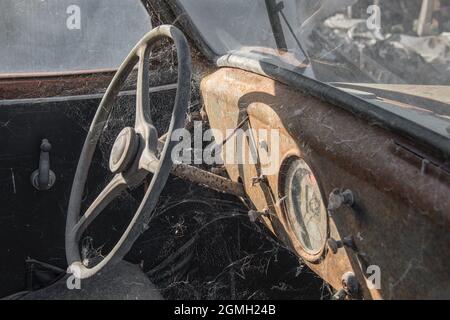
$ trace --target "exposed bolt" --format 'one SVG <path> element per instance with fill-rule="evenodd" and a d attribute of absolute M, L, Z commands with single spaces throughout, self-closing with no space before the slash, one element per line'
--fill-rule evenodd
<path fill-rule="evenodd" d="M 357 252 L 357 248 L 355 244 L 353 236 L 348 236 L 346 237 L 345 237 L 341 240 L 336 240 L 333 238 L 329 238 L 327 241 L 327 246 L 330 251 L 335 255 L 340 247 L 341 249 L 344 245 L 345 246 Z"/>
<path fill-rule="evenodd" d="M 340 248 L 339 244 L 341 244 L 340 240 L 339 242 L 332 238 L 329 238 L 327 241 L 327 246 L 330 251 L 334 254 L 336 254 L 338 250 L 338 248 Z"/>
<path fill-rule="evenodd" d="M 345 299 L 347 296 L 347 294 L 344 289 L 341 289 L 339 290 L 333 295 L 331 299 L 334 300 L 345 300 Z"/>
<path fill-rule="evenodd" d="M 332 301 L 333 300 L 358 299 L 361 298 L 360 293 L 360 286 L 358 281 L 356 277 L 353 272 L 347 272 L 342 276 L 341 281 L 342 285 L 342 289 L 338 290 L 332 297 Z"/>
<path fill-rule="evenodd" d="M 267 181 L 267 176 L 263 175 L 258 176 L 260 177 L 252 177 L 252 186 L 256 186 L 255 185 L 260 183 L 262 182 L 266 183 Z"/>
<path fill-rule="evenodd" d="M 341 282 L 344 290 L 348 297 L 352 299 L 359 298 L 360 285 L 354 273 L 349 271 L 345 273 L 342 277 Z"/>
<path fill-rule="evenodd" d="M 336 188 L 330 193 L 328 201 L 328 211 L 334 211 L 338 209 L 343 205 L 352 206 L 354 203 L 354 197 L 352 191 L 348 189 L 343 191 L 340 189 Z"/>
<path fill-rule="evenodd" d="M 343 245 L 355 251 L 357 251 L 357 248 L 354 239 L 352 235 L 344 237 L 342 241 Z"/>

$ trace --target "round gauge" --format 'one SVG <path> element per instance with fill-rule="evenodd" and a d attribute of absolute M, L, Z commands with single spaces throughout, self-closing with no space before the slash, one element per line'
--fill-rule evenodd
<path fill-rule="evenodd" d="M 299 242 L 302 248 L 310 257 L 321 253 L 327 238 L 327 213 L 319 187 L 318 183 L 311 169 L 303 159 L 296 158 L 288 162 L 287 170 L 285 174 L 284 186 L 284 190 L 287 218 L 290 226 L 294 235 Z"/>

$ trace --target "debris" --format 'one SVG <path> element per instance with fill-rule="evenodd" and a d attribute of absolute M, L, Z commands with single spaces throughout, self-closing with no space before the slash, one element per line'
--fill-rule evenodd
<path fill-rule="evenodd" d="M 410 21 L 386 22 L 388 17 L 384 17 L 382 28 L 368 29 L 366 12 L 358 17 L 349 18 L 345 13 L 337 13 L 324 19 L 322 23 L 318 22 L 310 36 L 311 46 L 309 52 L 315 68 L 317 77 L 337 82 L 372 82 L 379 83 L 436 85 L 450 84 L 450 24 L 446 23 L 450 15 L 444 7 L 439 13 L 438 19 L 440 23 L 433 32 L 424 30 L 424 25 L 418 26 L 419 22 Z M 396 12 L 398 3 L 383 2 L 381 6 L 382 12 L 389 12 L 392 16 Z M 413 15 L 419 16 L 419 11 L 413 12 L 416 6 L 407 6 Z M 422 28 L 421 32 L 416 32 L 418 28 Z M 435 9 L 433 17 L 438 13 Z M 424 36 L 417 36 L 418 33 Z"/>

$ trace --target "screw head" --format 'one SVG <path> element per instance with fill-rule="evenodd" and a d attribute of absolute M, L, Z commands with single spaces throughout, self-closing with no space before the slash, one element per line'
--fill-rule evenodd
<path fill-rule="evenodd" d="M 327 246 L 330 251 L 334 254 L 336 254 L 338 250 L 338 245 L 335 239 L 331 238 L 330 237 L 327 241 Z"/>
<path fill-rule="evenodd" d="M 353 194 L 351 190 L 347 189 L 343 192 L 342 189 L 335 188 L 330 194 L 328 200 L 328 205 L 327 209 L 330 211 L 334 211 L 338 209 L 343 205 L 352 206 L 354 203 L 354 198 Z"/>
<path fill-rule="evenodd" d="M 354 273 L 350 271 L 343 274 L 342 279 L 342 284 L 343 288 L 350 298 L 351 297 L 357 297 L 359 294 L 359 283 Z"/>

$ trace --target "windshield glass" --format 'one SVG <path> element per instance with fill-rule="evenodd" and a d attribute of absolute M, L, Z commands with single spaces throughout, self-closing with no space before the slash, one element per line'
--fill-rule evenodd
<path fill-rule="evenodd" d="M 450 83 L 450 0 L 433 1 L 411 0 L 389 1 L 359 0 L 267 0 L 263 1 L 245 0 L 179 0 L 211 49 L 219 56 L 232 52 L 266 54 L 284 62 L 290 62 L 298 67 L 302 63 L 312 66 L 314 78 L 328 82 L 354 82 L 404 84 L 430 84 L 441 85 Z"/>
<path fill-rule="evenodd" d="M 151 29 L 149 16 L 145 8 L 139 0 L 2 0 L 0 4 L 0 74 L 67 72 L 100 69 L 116 69 L 137 41 L 147 32 Z"/>

